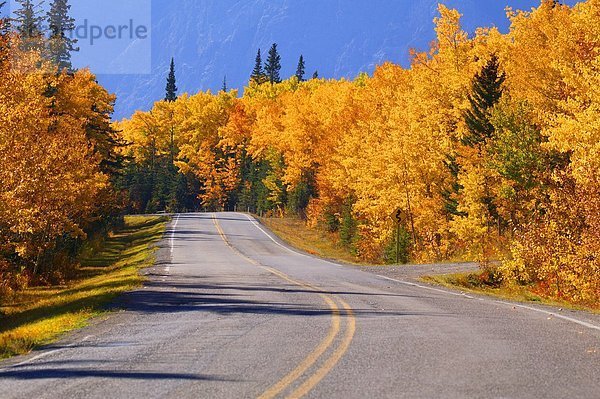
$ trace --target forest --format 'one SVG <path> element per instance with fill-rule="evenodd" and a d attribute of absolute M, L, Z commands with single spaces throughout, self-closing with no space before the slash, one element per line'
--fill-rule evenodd
<path fill-rule="evenodd" d="M 534 284 L 541 293 L 582 303 L 597 303 L 600 291 L 600 0 L 589 0 L 571 7 L 547 0 L 530 12 L 506 10 L 512 26 L 506 35 L 493 28 L 480 28 L 471 36 L 461 29 L 459 12 L 440 5 L 435 24 L 437 39 L 426 52 L 413 51 L 410 69 L 389 63 L 379 66 L 371 77 L 364 73 L 353 80 L 304 79 L 302 59 L 297 76 L 281 81 L 278 74 L 279 58 L 274 47 L 263 69 L 259 53 L 250 83 L 241 96 L 235 91 L 206 92 L 181 96 L 175 101 L 159 101 L 150 112 L 140 112 L 114 125 L 132 145 L 125 152 L 135 160 L 132 173 L 126 174 L 133 211 L 198 209 L 211 210 L 239 210 L 278 216 L 301 216 L 310 226 L 329 230 L 361 260 L 379 263 L 395 259 L 396 244 L 395 223 L 389 215 L 399 208 L 402 215 L 400 241 L 401 258 L 415 262 L 434 262 L 460 258 L 480 261 L 486 278 L 513 284 Z M 167 172 L 173 175 L 166 180 L 159 177 Z"/>
<path fill-rule="evenodd" d="M 354 79 L 305 79 L 302 58 L 296 76 L 283 80 L 279 77 L 280 59 L 274 44 L 264 67 L 259 52 L 255 69 L 243 93 L 233 90 L 176 96 L 173 63 L 167 96 L 147 112 L 139 111 L 128 119 L 110 124 L 114 98 L 98 85 L 90 72 L 62 68 L 45 55 L 44 45 L 22 46 L 18 32 L 3 30 L 0 75 L 0 276 L 4 285 L 16 286 L 41 274 L 59 276 L 85 237 L 115 222 L 124 213 L 237 210 L 263 215 L 300 217 L 311 227 L 328 230 L 360 260 L 375 263 L 392 262 L 399 247 L 403 260 L 420 263 L 460 259 L 480 261 L 483 278 L 509 284 L 532 285 L 539 293 L 581 304 L 598 304 L 600 290 L 600 0 L 588 0 L 570 7 L 553 0 L 543 0 L 538 8 L 528 11 L 506 10 L 512 26 L 507 34 L 488 27 L 469 34 L 462 29 L 460 12 L 440 4 L 435 24 L 436 39 L 427 51 L 412 51 L 410 68 L 388 63 L 378 66 L 372 75 L 362 74 Z M 399 243 L 391 213 L 401 210 Z"/>
<path fill-rule="evenodd" d="M 47 15 L 41 15 L 37 5 L 28 0 L 22 0 L 13 20 L 3 19 L 0 23 L 0 296 L 31 284 L 55 284 L 63 282 L 71 276 L 76 267 L 76 256 L 86 238 L 107 231 L 122 218 L 122 210 L 127 200 L 114 184 L 125 161 L 121 152 L 125 142 L 110 124 L 115 97 L 98 84 L 94 75 L 88 70 L 73 70 L 69 56 L 75 48 L 75 41 L 62 33 L 72 28 L 74 21 L 68 15 L 66 0 L 54 0 Z M 50 27 L 47 33 L 41 29 L 44 24 Z"/>

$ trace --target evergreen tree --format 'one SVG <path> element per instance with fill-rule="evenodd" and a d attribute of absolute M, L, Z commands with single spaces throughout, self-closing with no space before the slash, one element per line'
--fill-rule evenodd
<path fill-rule="evenodd" d="M 463 189 L 459 182 L 458 178 L 460 171 L 460 166 L 456 154 L 451 154 L 446 156 L 446 160 L 444 160 L 444 165 L 449 173 L 450 177 L 449 181 L 445 183 L 441 190 L 441 195 L 444 205 L 444 210 L 448 215 L 466 217 L 466 213 L 458 211 L 458 195 Z"/>
<path fill-rule="evenodd" d="M 20 4 L 20 8 L 13 13 L 17 16 L 13 20 L 15 24 L 16 31 L 21 38 L 21 49 L 25 51 L 36 50 L 41 50 L 43 45 L 43 36 L 42 27 L 43 18 L 41 15 L 41 3 L 35 3 L 31 0 L 16 0 L 16 2 Z"/>
<path fill-rule="evenodd" d="M 264 83 L 265 79 L 265 74 L 263 69 L 262 62 L 261 50 L 259 48 L 258 51 L 255 61 L 255 65 L 251 75 L 251 82 L 253 82 L 259 84 Z"/>
<path fill-rule="evenodd" d="M 228 91 L 227 82 L 227 78 L 225 74 L 223 81 L 222 89 L 221 90 L 226 93 Z"/>
<path fill-rule="evenodd" d="M 170 66 L 170 71 L 167 79 L 166 92 L 165 101 L 172 102 L 177 99 L 177 91 L 178 89 L 176 85 L 175 67 L 174 58 L 172 58 Z"/>
<path fill-rule="evenodd" d="M 50 31 L 48 50 L 48 55 L 50 60 L 60 71 L 66 68 L 67 70 L 72 71 L 71 56 L 71 51 L 78 51 L 79 49 L 75 47 L 77 40 L 68 36 L 68 32 L 73 32 L 75 28 L 75 19 L 69 16 L 69 11 L 71 7 L 68 3 L 68 0 L 54 0 L 51 6 L 50 10 L 47 14 L 47 20 Z"/>
<path fill-rule="evenodd" d="M 300 56 L 297 68 L 296 75 L 295 75 L 298 79 L 299 82 L 302 82 L 306 80 L 304 78 L 305 74 L 305 62 L 302 54 Z"/>
<path fill-rule="evenodd" d="M 281 82 L 280 74 L 281 66 L 281 58 L 278 52 L 276 43 L 274 43 L 270 49 L 269 54 L 267 60 L 265 64 L 265 72 L 269 82 L 272 84 Z"/>
<path fill-rule="evenodd" d="M 108 175 L 113 179 L 122 173 L 125 166 L 126 157 L 122 150 L 129 145 L 120 135 L 118 131 L 112 126 L 111 115 L 114 104 L 111 100 L 110 107 L 102 107 L 96 104 L 92 105 L 90 115 L 87 119 L 85 127 L 87 138 L 94 143 L 94 152 L 98 157 L 100 161 L 99 167 L 102 172 Z"/>
<path fill-rule="evenodd" d="M 318 79 L 319 78 L 319 74 L 318 71 L 315 71 L 313 74 L 312 78 L 314 79 Z"/>
<path fill-rule="evenodd" d="M 492 109 L 499 101 L 503 93 L 502 86 L 505 80 L 505 74 L 499 72 L 499 60 L 494 53 L 490 59 L 480 72 L 476 74 L 472 84 L 472 92 L 469 96 L 470 108 L 465 112 L 464 116 L 468 130 L 468 134 L 462 138 L 462 144 L 473 147 L 483 143 L 494 136 L 494 128 L 490 120 L 490 113 Z"/>

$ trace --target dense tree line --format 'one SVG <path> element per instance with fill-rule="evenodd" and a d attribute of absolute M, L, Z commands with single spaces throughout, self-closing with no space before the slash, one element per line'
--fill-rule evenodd
<path fill-rule="evenodd" d="M 65 33 L 74 26 L 66 0 L 54 0 L 47 15 L 42 15 L 39 6 L 28 0 L 19 0 L 20 6 L 13 21 L 2 20 L 0 44 L 0 295 L 31 280 L 59 282 L 73 269 L 76 255 L 83 241 L 88 235 L 106 228 L 118 220 L 124 200 L 114 188 L 113 183 L 118 177 L 123 164 L 122 148 L 125 143 L 112 127 L 110 118 L 115 98 L 97 83 L 94 75 L 87 70 L 73 71 L 70 55 L 75 49 L 75 42 Z M 49 27 L 49 33 L 41 30 L 44 19 Z"/>
<path fill-rule="evenodd" d="M 301 215 L 312 225 L 320 225 L 330 230 L 362 259 L 378 261 L 395 256 L 395 223 L 389 216 L 396 208 L 402 211 L 401 249 L 405 257 L 417 261 L 436 261 L 459 256 L 482 261 L 490 275 L 507 283 L 535 284 L 539 291 L 579 302 L 595 302 L 600 296 L 600 94 L 600 41 L 600 0 L 589 0 L 572 7 L 547 0 L 530 12 L 510 12 L 511 28 L 507 35 L 494 28 L 479 29 L 471 38 L 461 29 L 459 13 L 442 5 L 435 21 L 437 39 L 428 52 L 413 52 L 410 69 L 387 63 L 378 67 L 372 77 L 362 74 L 352 81 L 315 79 L 303 82 L 304 59 L 298 64 L 298 75 L 280 82 L 277 48 L 272 46 L 266 69 L 259 51 L 249 85 L 240 98 L 235 91 L 182 96 L 173 102 L 158 102 L 150 112 L 139 112 L 116 126 L 133 144 L 130 155 L 143 164 L 173 155 L 175 168 L 188 179 L 180 185 L 198 197 L 204 209 L 234 209 Z M 500 267 L 487 265 L 488 259 L 505 259 Z"/>

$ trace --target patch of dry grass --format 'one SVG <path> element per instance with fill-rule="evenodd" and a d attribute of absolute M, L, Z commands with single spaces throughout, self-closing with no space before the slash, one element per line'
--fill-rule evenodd
<path fill-rule="evenodd" d="M 304 221 L 298 218 L 287 218 L 260 218 L 259 220 L 288 244 L 305 252 L 323 258 L 341 261 L 354 264 L 359 264 L 360 260 L 347 248 L 340 243 L 335 234 L 329 233 L 318 228 L 309 228 Z"/>
<path fill-rule="evenodd" d="M 85 326 L 89 319 L 104 312 L 104 307 L 118 295 L 141 285 L 142 279 L 138 273 L 139 269 L 151 266 L 154 261 L 155 243 L 161 239 L 166 227 L 167 218 L 152 216 L 128 216 L 125 221 L 125 226 L 101 242 L 96 250 L 85 251 L 81 259 L 80 278 L 67 286 L 51 287 L 33 287 L 16 294 L 0 306 L 0 359 L 29 352 L 35 347 L 50 343 L 65 332 Z"/>
<path fill-rule="evenodd" d="M 538 303 L 553 306 L 577 310 L 583 310 L 590 311 L 594 313 L 600 313 L 600 309 L 581 306 L 564 301 L 546 297 L 539 295 L 534 291 L 534 287 L 527 286 L 496 284 L 488 284 L 486 280 L 481 278 L 481 272 L 460 273 L 443 275 L 427 276 L 422 278 L 423 281 L 436 284 L 450 288 L 471 293 L 485 295 L 520 302 Z"/>

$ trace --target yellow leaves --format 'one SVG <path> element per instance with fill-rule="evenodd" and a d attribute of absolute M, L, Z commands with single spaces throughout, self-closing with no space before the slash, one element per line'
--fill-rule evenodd
<path fill-rule="evenodd" d="M 50 248 L 58 237 L 68 235 L 75 238 L 84 236 L 81 226 L 90 221 L 94 212 L 102 205 L 101 195 L 109 186 L 108 177 L 100 172 L 98 155 L 94 153 L 94 142 L 87 134 L 86 125 L 97 118 L 92 109 L 107 111 L 105 124 L 111 111 L 113 98 L 95 83 L 95 78 L 87 70 L 80 71 L 71 76 L 66 74 L 46 76 L 40 72 L 24 74 L 20 71 L 10 70 L 4 72 L 0 84 L 1 99 L 0 104 L 0 201 L 0 225 L 4 230 L 0 234 L 0 240 L 11 236 L 12 248 L 22 259 L 31 259 L 42 249 Z M 54 88 L 52 97 L 47 95 L 48 87 Z"/>
<path fill-rule="evenodd" d="M 434 20 L 438 43 L 441 50 L 448 48 L 452 51 L 456 51 L 460 45 L 466 42 L 468 38 L 468 34 L 460 29 L 460 18 L 463 16 L 455 9 L 450 9 L 442 4 L 438 4 L 438 11 L 441 17 L 436 17 Z"/>
<path fill-rule="evenodd" d="M 600 271 L 600 261 L 597 255 L 600 250 L 600 196 L 597 188 L 576 189 L 568 177 L 563 177 L 562 186 L 554 189 L 552 193 L 553 200 L 544 216 L 532 222 L 530 227 L 519 235 L 517 242 L 512 247 L 512 259 L 501 266 L 499 270 L 507 282 L 535 283 L 541 293 L 596 307 L 600 296 L 600 281 L 597 276 Z"/>
<path fill-rule="evenodd" d="M 183 174 L 194 174 L 203 185 L 202 192 L 198 194 L 205 206 L 217 209 L 224 206 L 229 194 L 239 185 L 239 151 L 247 132 L 246 116 L 236 99 L 237 93 L 234 91 L 227 93 L 220 92 L 217 96 L 205 91 L 192 96 L 184 95 L 174 102 L 161 101 L 156 103 L 150 112 L 136 112 L 131 119 L 116 124 L 116 128 L 122 130 L 125 138 L 132 143 L 131 148 L 138 162 L 152 162 L 160 157 L 172 155 L 175 164 Z"/>
<path fill-rule="evenodd" d="M 82 70 L 72 74 L 47 73 L 39 55 L 34 52 L 22 52 L 15 41 L 9 58 L 2 57 L 0 64 L 0 240 L 2 244 L 0 257 L 14 254 L 22 260 L 25 265 L 33 263 L 40 252 L 54 247 L 57 239 L 67 237 L 84 237 L 83 228 L 95 219 L 98 209 L 105 204 L 103 199 L 109 186 L 108 177 L 100 171 L 100 157 L 96 150 L 97 141 L 90 133 L 89 126 L 99 129 L 108 124 L 114 98 L 95 82 L 95 78 L 88 70 Z M 4 47 L 0 51 L 9 51 Z"/>
<path fill-rule="evenodd" d="M 579 183 L 583 185 L 596 185 L 600 184 L 600 97 L 588 107 L 579 112 L 575 113 L 574 117 L 563 116 L 556 119 L 556 126 L 550 129 L 550 147 L 559 151 L 572 154 L 571 161 L 572 173 Z"/>
<path fill-rule="evenodd" d="M 454 218 L 451 222 L 451 230 L 462 240 L 469 243 L 477 251 L 481 250 L 487 235 L 491 232 L 489 224 L 490 216 L 487 208 L 484 203 L 483 199 L 491 195 L 490 179 L 489 172 L 482 163 L 475 165 L 463 165 L 463 169 L 459 175 L 459 183 L 463 188 L 459 203 L 458 211 L 466 214 L 466 216 Z"/>
<path fill-rule="evenodd" d="M 348 208 L 359 232 L 358 251 L 362 257 L 378 261 L 390 239 L 393 225 L 389 218 L 391 210 L 401 207 L 410 216 L 403 227 L 413 235 L 412 258 L 421 261 L 441 259 L 458 254 L 478 258 L 494 255 L 514 226 L 527 226 L 535 212 L 557 201 L 539 186 L 559 184 L 551 178 L 556 169 L 569 166 L 565 172 L 578 184 L 577 190 L 598 186 L 600 178 L 600 23 L 600 0 L 588 0 L 572 8 L 546 1 L 535 11 L 510 13 L 512 28 L 506 35 L 493 28 L 479 28 L 471 39 L 460 26 L 460 13 L 440 4 L 436 27 L 437 41 L 427 53 L 414 53 L 410 70 L 388 63 L 377 67 L 372 77 L 362 74 L 354 81 L 317 79 L 301 83 L 292 78 L 279 84 L 250 85 L 239 99 L 236 95 L 203 93 L 183 97 L 173 104 L 157 103 L 151 112 L 136 115 L 119 125 L 143 157 L 168 152 L 172 136 L 178 149 L 176 164 L 184 173 L 192 173 L 204 183 L 199 194 L 207 206 L 220 207 L 242 192 L 253 202 L 253 185 L 261 185 L 261 206 L 283 209 L 299 188 L 311 187 L 307 212 L 312 223 L 329 218 L 335 224 Z M 505 124 L 490 139 L 503 146 L 495 156 L 491 146 L 465 148 L 458 143 L 466 131 L 464 112 L 469 109 L 473 78 L 494 54 L 499 58 L 501 72 L 507 72 L 503 90 L 511 96 L 505 105 Z M 517 276 L 533 276 L 532 271 L 523 266 L 531 248 L 519 240 L 512 265 Z M 557 254 L 544 244 L 538 244 L 538 253 Z M 253 161 L 260 163 L 258 170 L 245 171 Z M 251 174 L 252 181 L 239 181 L 243 172 Z M 578 258 L 560 255 L 560 264 Z M 455 171 L 447 159 L 457 158 Z M 547 227 L 548 235 L 560 226 Z M 561 158 L 555 151 L 570 155 Z"/>
<path fill-rule="evenodd" d="M 600 137 L 599 119 L 600 115 L 600 30 L 598 20 L 600 13 L 600 3 L 595 0 L 578 3 L 574 8 L 547 1 L 531 13 L 518 13 L 512 19 L 513 26 L 509 37 L 511 41 L 506 66 L 511 93 L 515 98 L 524 99 L 535 108 L 544 134 L 550 139 L 548 148 L 571 154 L 573 174 L 583 185 L 599 181 L 598 144 Z"/>

